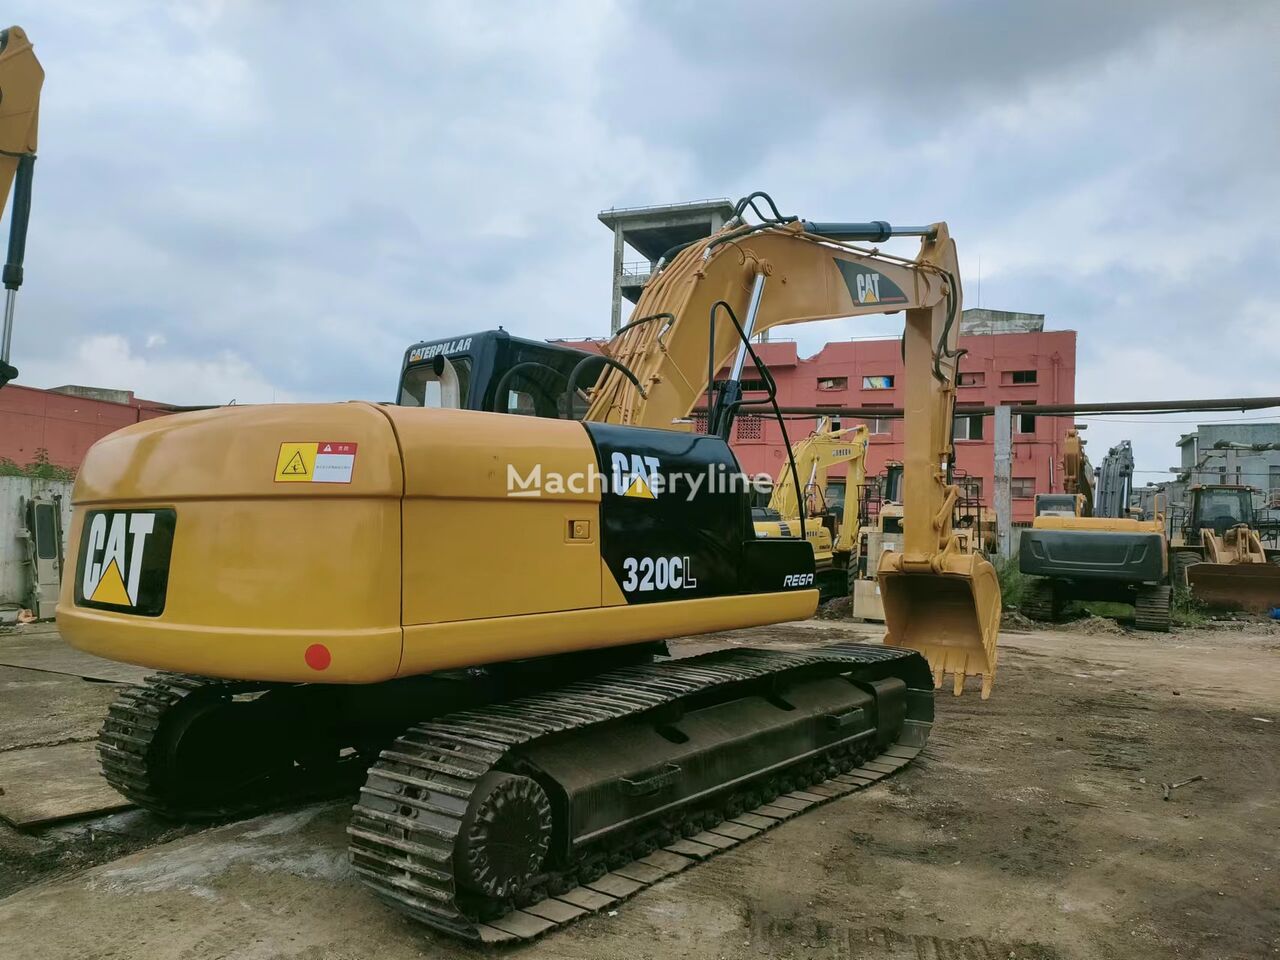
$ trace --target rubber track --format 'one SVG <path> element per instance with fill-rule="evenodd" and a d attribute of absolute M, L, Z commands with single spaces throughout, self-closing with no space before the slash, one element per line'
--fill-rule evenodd
<path fill-rule="evenodd" d="M 1056 622 L 1059 618 L 1055 613 L 1054 584 L 1047 580 L 1037 580 L 1028 585 L 1024 594 L 1021 604 L 1021 612 L 1031 619 L 1044 622 Z"/>
<path fill-rule="evenodd" d="M 172 674 L 159 674 L 146 677 L 142 686 L 128 688 L 111 704 L 99 734 L 97 750 L 103 775 L 110 785 L 130 800 L 147 809 L 172 816 L 181 815 L 184 811 L 171 809 L 155 782 L 158 762 L 152 751 L 164 717 L 178 707 L 181 702 L 195 692 L 224 686 L 232 693 L 254 686 L 207 678 Z"/>
<path fill-rule="evenodd" d="M 927 666 L 918 653 L 883 646 L 837 645 L 814 651 L 787 652 L 752 649 L 726 650 L 680 660 L 620 669 L 541 694 L 463 712 L 415 725 L 384 752 L 372 768 L 348 829 L 352 866 L 378 897 L 410 917 L 455 936 L 485 943 L 525 941 L 625 899 L 661 879 L 738 844 L 815 805 L 857 790 L 905 766 L 922 748 L 930 725 L 919 720 L 909 723 L 913 743 L 893 745 L 859 767 L 726 820 L 617 867 L 597 879 L 482 922 L 456 902 L 452 852 L 474 784 L 514 749 L 539 737 L 641 713 L 692 694 L 819 664 L 859 665 L 916 658 L 920 677 L 908 687 L 933 693 Z M 395 802 L 395 812 L 378 809 L 365 801 Z"/>
<path fill-rule="evenodd" d="M 1171 624 L 1171 604 L 1172 588 L 1166 585 L 1145 588 L 1139 588 L 1135 600 L 1135 628 L 1148 631 L 1168 632 Z"/>
<path fill-rule="evenodd" d="M 230 696 L 267 691 L 275 685 L 261 682 L 227 680 L 179 674 L 157 674 L 146 677 L 142 685 L 127 689 L 111 704 L 98 737 L 97 751 L 103 776 L 119 793 L 144 808 L 171 819 L 220 819 L 249 815 L 283 805 L 332 795 L 352 785 L 345 770 L 329 775 L 303 778 L 295 776 L 263 777 L 254 788 L 235 799 L 218 801 L 206 800 L 198 807 L 191 805 L 189 796 L 179 801 L 164 791 L 166 764 L 170 761 L 165 744 L 158 741 L 165 729 L 164 720 L 173 717 L 189 698 L 207 693 Z"/>

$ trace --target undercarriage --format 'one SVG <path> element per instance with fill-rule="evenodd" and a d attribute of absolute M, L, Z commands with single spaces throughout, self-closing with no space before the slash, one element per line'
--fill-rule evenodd
<path fill-rule="evenodd" d="M 875 781 L 909 762 L 924 745 L 933 717 L 933 681 L 923 656 L 883 646 L 839 645 L 799 652 L 752 649 L 723 650 L 684 659 L 653 659 L 649 650 L 533 661 L 515 669 L 423 677 L 374 686 L 270 685 L 161 674 L 119 698 L 105 723 L 98 748 L 107 780 L 140 805 L 171 818 L 224 818 L 307 799 L 361 791 L 348 832 L 353 867 L 379 898 L 421 922 L 461 938 L 490 942 L 529 938 L 614 902 L 815 805 Z"/>

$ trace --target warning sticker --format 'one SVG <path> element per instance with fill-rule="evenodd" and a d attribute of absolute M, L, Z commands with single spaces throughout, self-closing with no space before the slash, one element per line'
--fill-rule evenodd
<path fill-rule="evenodd" d="M 281 442 L 276 465 L 275 482 L 351 483 L 358 444 L 351 442 L 322 441 L 318 442 Z"/>

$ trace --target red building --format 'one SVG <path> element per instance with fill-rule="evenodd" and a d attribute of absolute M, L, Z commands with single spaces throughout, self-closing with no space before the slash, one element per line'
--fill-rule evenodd
<path fill-rule="evenodd" d="M 37 459 L 39 449 L 44 449 L 51 464 L 77 470 L 88 450 L 95 441 L 124 426 L 170 413 L 176 409 L 172 406 L 136 398 L 132 392 L 70 386 L 44 390 L 10 383 L 0 390 L 0 459 L 8 459 L 23 467 Z"/>
<path fill-rule="evenodd" d="M 966 407 L 1075 402 L 1076 331 L 1043 331 L 1041 316 L 1018 314 L 1022 321 L 1002 320 L 999 311 L 966 311 L 958 346 L 966 352 L 960 363 L 955 440 L 957 469 L 968 474 L 988 508 L 993 505 L 994 461 L 993 416 L 963 415 Z M 879 474 L 887 461 L 902 460 L 902 420 L 875 417 L 876 408 L 901 408 L 904 397 L 900 340 L 888 339 L 828 343 L 816 356 L 800 358 L 795 342 L 773 341 L 754 345 L 778 384 L 778 401 L 781 406 L 856 407 L 866 415 L 840 418 L 840 426 L 867 425 L 871 431 L 866 474 Z M 1013 522 L 1030 523 L 1035 492 L 1061 491 L 1062 441 L 1074 418 L 1013 415 Z M 779 426 L 766 407 L 758 413 L 738 417 L 731 443 L 745 471 L 777 477 L 786 456 Z M 793 443 L 813 429 L 817 419 L 789 419 L 787 427 Z M 745 387 L 763 387 L 750 364 L 743 373 Z M 749 399 L 765 397 L 762 388 L 747 393 Z M 843 469 L 830 471 L 832 477 L 842 476 Z"/>

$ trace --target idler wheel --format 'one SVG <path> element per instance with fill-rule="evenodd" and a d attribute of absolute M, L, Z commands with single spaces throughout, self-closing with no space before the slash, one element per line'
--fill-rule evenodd
<path fill-rule="evenodd" d="M 454 859 L 459 884 L 474 892 L 500 899 L 513 895 L 541 872 L 549 848 L 552 831 L 552 813 L 550 801 L 539 784 L 525 776 L 496 772 L 487 774 L 478 781 L 463 819 Z"/>

